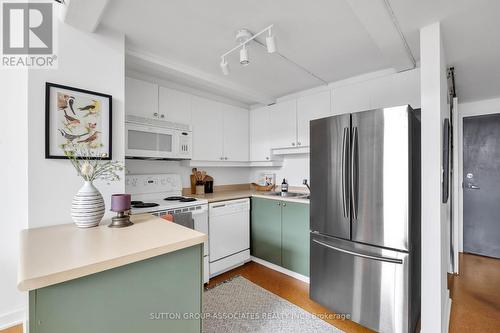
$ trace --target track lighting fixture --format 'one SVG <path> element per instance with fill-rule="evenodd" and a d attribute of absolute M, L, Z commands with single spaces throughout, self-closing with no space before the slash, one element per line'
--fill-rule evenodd
<path fill-rule="evenodd" d="M 224 75 L 228 75 L 230 71 L 229 69 L 229 65 L 226 60 L 225 57 L 222 57 L 221 64 L 220 62 L 221 69 Z"/>
<path fill-rule="evenodd" d="M 241 29 L 236 32 L 236 39 L 237 45 L 225 53 L 221 55 L 221 62 L 220 64 L 223 75 L 229 75 L 229 66 L 227 62 L 227 57 L 232 53 L 238 50 L 239 52 L 239 61 L 242 66 L 247 66 L 250 62 L 249 58 L 248 47 L 249 43 L 253 41 L 255 45 L 266 49 L 269 54 L 276 53 L 276 56 L 288 62 L 327 86 L 328 82 L 300 65 L 279 52 L 276 45 L 276 40 L 272 30 L 273 26 L 272 24 L 256 34 L 252 34 L 248 29 Z M 266 36 L 265 40 L 265 44 L 256 38 L 261 35 Z M 267 35 L 263 34 L 267 32 Z"/>
<path fill-rule="evenodd" d="M 229 71 L 228 64 L 226 60 L 226 57 L 233 52 L 239 49 L 240 63 L 243 66 L 247 66 L 249 62 L 248 46 L 247 45 L 257 37 L 268 31 L 268 35 L 266 38 L 266 42 L 268 53 L 272 53 L 276 52 L 276 44 L 274 35 L 272 35 L 271 29 L 274 25 L 271 25 L 256 34 L 252 34 L 248 29 L 242 29 L 238 31 L 237 30 L 236 39 L 239 44 L 221 56 L 222 60 L 220 64 L 223 75 L 228 75 Z M 262 46 L 265 45 L 259 41 L 255 40 L 256 43 Z"/>
<path fill-rule="evenodd" d="M 240 63 L 241 65 L 246 66 L 249 64 L 248 51 L 245 44 L 244 44 L 240 51 Z"/>
<path fill-rule="evenodd" d="M 273 35 L 270 27 L 268 31 L 268 35 L 266 38 L 266 44 L 268 53 L 275 53 L 276 51 L 276 44 L 274 35 Z"/>

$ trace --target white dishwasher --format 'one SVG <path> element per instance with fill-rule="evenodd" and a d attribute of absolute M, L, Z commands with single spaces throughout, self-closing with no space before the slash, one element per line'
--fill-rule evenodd
<path fill-rule="evenodd" d="M 209 247 L 210 277 L 220 274 L 244 263 L 250 260 L 250 218 L 249 214 L 250 210 L 250 199 L 241 199 L 221 202 L 209 203 Z"/>

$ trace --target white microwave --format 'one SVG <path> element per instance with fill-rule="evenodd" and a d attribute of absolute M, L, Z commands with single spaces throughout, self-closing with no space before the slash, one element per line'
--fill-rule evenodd
<path fill-rule="evenodd" d="M 192 133 L 190 125 L 175 123 L 167 121 L 146 118 L 128 115 L 126 121 L 126 136 L 125 140 L 126 146 L 126 158 L 151 159 L 160 159 L 187 160 L 192 158 Z"/>

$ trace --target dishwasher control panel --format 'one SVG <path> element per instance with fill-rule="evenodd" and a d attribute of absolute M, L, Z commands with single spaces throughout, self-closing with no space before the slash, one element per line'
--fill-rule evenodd
<path fill-rule="evenodd" d="M 240 199 L 228 201 L 209 203 L 209 216 L 214 216 L 232 214 L 237 213 L 243 211 L 250 211 L 250 201 L 249 197 L 244 199 Z"/>

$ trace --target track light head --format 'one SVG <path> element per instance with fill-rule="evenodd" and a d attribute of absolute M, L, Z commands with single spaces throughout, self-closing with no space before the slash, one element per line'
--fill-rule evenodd
<path fill-rule="evenodd" d="M 230 71 L 229 66 L 229 65 L 226 60 L 225 58 L 222 58 L 220 65 L 222 72 L 224 75 L 228 75 Z"/>
<path fill-rule="evenodd" d="M 249 63 L 248 51 L 245 44 L 243 46 L 240 51 L 240 64 L 244 66 L 247 66 Z"/>
<path fill-rule="evenodd" d="M 268 30 L 269 33 L 267 37 L 266 38 L 266 44 L 268 53 L 274 53 L 277 51 L 275 38 L 271 31 L 271 29 Z"/>
<path fill-rule="evenodd" d="M 272 23 L 266 28 L 262 30 L 256 34 L 254 34 L 247 29 L 241 29 L 236 32 L 236 40 L 238 44 L 234 47 L 225 53 L 221 55 L 221 62 L 220 64 L 222 72 L 225 76 L 229 74 L 229 66 L 225 58 L 230 55 L 230 54 L 239 50 L 240 60 L 240 64 L 243 66 L 247 66 L 249 63 L 249 56 L 247 46 L 250 43 L 256 41 L 258 45 L 263 46 L 262 42 L 254 40 L 257 38 L 255 37 L 264 36 L 267 32 L 266 42 L 266 46 L 268 53 L 273 53 L 277 52 L 276 43 L 275 38 L 271 30 L 273 27 Z"/>

